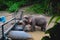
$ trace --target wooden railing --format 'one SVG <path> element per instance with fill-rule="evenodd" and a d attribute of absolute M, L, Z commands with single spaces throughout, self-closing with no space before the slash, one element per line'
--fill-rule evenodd
<path fill-rule="evenodd" d="M 5 38 L 7 33 L 13 28 L 13 26 L 9 26 L 11 27 L 5 31 L 4 30 L 4 25 L 5 25 L 12 21 L 13 20 L 15 20 L 15 18 L 12 18 L 12 19 L 2 24 L 0 27 L 2 27 L 2 38 L 1 36 L 2 40 L 3 40 L 7 39 Z M 14 24 L 15 26 L 15 23 Z"/>
<path fill-rule="evenodd" d="M 0 25 L 1 28 L 2 26 L 2 35 L 1 39 L 4 40 L 6 40 L 6 36 L 8 33 L 14 26 L 18 21 L 17 20 L 16 22 L 16 17 L 13 18 L 6 22 Z M 9 28 L 5 31 L 4 30 L 4 25 L 5 25 L 12 21 L 13 20 L 15 20 L 15 21 L 14 25 Z M 22 19 L 23 12 L 23 10 L 20 15 L 19 21 L 20 20 Z"/>

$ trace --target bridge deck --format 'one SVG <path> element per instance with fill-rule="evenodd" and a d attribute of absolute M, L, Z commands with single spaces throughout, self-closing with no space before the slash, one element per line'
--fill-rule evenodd
<path fill-rule="evenodd" d="M 4 31 L 5 35 L 10 29 L 12 29 L 15 24 L 11 24 L 14 23 L 14 20 L 8 23 L 9 24 L 4 25 Z M 3 23 L 0 23 L 0 39 L 2 36 L 2 29 L 1 25 L 3 25 Z M 18 22 L 18 20 L 15 21 Z"/>

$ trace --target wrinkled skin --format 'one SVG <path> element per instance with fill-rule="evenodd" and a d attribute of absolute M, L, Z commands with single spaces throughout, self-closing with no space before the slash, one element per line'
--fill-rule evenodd
<path fill-rule="evenodd" d="M 29 32 L 33 31 L 31 30 L 31 28 L 32 30 L 31 25 L 30 26 L 29 24 L 25 26 L 24 31 Z"/>
<path fill-rule="evenodd" d="M 45 17 L 41 15 L 41 16 L 27 16 L 22 19 L 27 19 L 23 21 L 26 21 L 25 24 L 30 24 L 32 26 L 32 31 L 35 31 L 35 26 L 38 26 L 41 27 L 41 31 L 45 31 L 46 30 L 46 24 L 47 24 L 47 22 Z M 27 22 L 26 20 L 28 20 Z"/>

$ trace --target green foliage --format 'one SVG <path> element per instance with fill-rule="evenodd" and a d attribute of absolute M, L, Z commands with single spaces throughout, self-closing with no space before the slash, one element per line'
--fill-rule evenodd
<path fill-rule="evenodd" d="M 44 33 L 49 34 L 50 40 L 60 40 L 60 30 L 59 32 L 60 28 L 60 21 L 59 23 L 60 19 L 60 14 L 58 13 L 60 13 L 59 9 L 60 11 L 60 7 L 59 3 L 60 5 L 59 0 L 53 0 L 55 1 L 52 0 L 51 3 L 51 9 L 52 7 L 51 11 L 52 9 L 51 14 L 52 12 L 53 16 L 50 20 L 49 23 L 50 24 L 53 19 L 56 18 L 55 21 L 55 25 L 51 28 L 49 29 Z M 43 38 L 44 40 L 46 39 L 44 38 Z M 56 17 L 57 15 L 57 19 Z"/>
<path fill-rule="evenodd" d="M 60 21 L 60 16 L 58 16 L 55 21 L 55 23 Z"/>
<path fill-rule="evenodd" d="M 43 0 L 3 0 L 5 1 L 0 0 L 2 2 L 7 5 L 8 8 L 7 9 L 12 12 L 19 8 L 18 5 L 20 6 L 27 5 L 35 4 L 33 5 L 32 10 L 33 11 L 39 13 L 43 13 L 45 8 L 43 8 L 47 6 L 45 5 L 44 7 L 43 3 L 45 2 L 42 2 L 46 0 L 41 1 Z M 16 2 L 21 2 L 19 4 Z M 43 4 L 40 5 L 41 2 Z M 45 4 L 47 3 L 46 1 Z M 37 4 L 34 3 L 39 3 Z"/>
<path fill-rule="evenodd" d="M 8 7 L 4 8 L 11 12 L 13 12 L 19 8 L 21 8 L 23 6 L 33 5 L 32 4 L 34 5 L 30 7 L 29 6 L 28 11 L 31 11 L 39 14 L 44 13 L 44 15 L 47 11 L 48 13 L 46 14 L 53 15 L 57 13 L 52 13 L 53 9 L 54 11 L 55 9 L 54 10 L 53 7 L 49 5 L 49 4 L 51 0 L 0 0 L 0 4 L 2 5 L 5 6 L 6 5 Z M 2 8 L 4 7 L 0 8 L 0 9 L 4 9 Z M 56 5 L 59 6 L 60 4 Z M 58 12 L 59 14 L 60 11 Z M 59 9 L 59 7 L 57 8 Z M 5 5 L 3 5 L 3 4 L 4 4 Z M 13 7 L 14 7 L 14 8 L 13 9 Z"/>
<path fill-rule="evenodd" d="M 42 40 L 50 40 L 49 36 L 46 36 L 41 39 Z"/>
<path fill-rule="evenodd" d="M 49 8 L 48 8 L 50 0 L 43 0 L 41 1 L 39 2 L 41 3 L 36 3 L 27 9 L 25 9 L 29 12 L 32 12 L 30 11 L 40 14 L 46 14 L 44 13 L 48 12 L 49 9 L 49 13 L 50 12 Z"/>
<path fill-rule="evenodd" d="M 55 17 L 55 14 L 54 17 L 53 15 L 48 23 L 48 26 L 50 24 Z"/>
<path fill-rule="evenodd" d="M 60 38 L 60 30 L 59 32 L 60 28 L 60 23 L 56 23 L 52 28 L 48 29 L 45 33 L 50 35 L 46 38 L 46 37 L 41 38 L 45 40 L 46 39 L 47 40 L 47 38 L 50 38 L 48 40 L 50 39 L 51 40 L 59 40 Z"/>
<path fill-rule="evenodd" d="M 0 2 L 1 6 L 3 5 L 3 7 L 2 6 L 1 8 L 0 6 L 0 10 L 5 10 L 4 9 L 6 10 L 6 9 L 10 12 L 12 12 L 16 11 L 19 7 L 19 6 L 23 4 L 24 3 L 19 1 L 21 0 L 0 0 Z M 8 7 L 5 7 L 5 4 L 6 6 Z M 4 6 L 5 8 L 3 9 L 3 8 Z"/>
<path fill-rule="evenodd" d="M 55 21 L 55 23 L 60 21 L 60 16 L 53 15 L 48 23 L 48 25 L 51 23 L 54 18 L 56 18 Z"/>
<path fill-rule="evenodd" d="M 19 2 L 15 3 L 8 9 L 8 11 L 13 12 L 17 10 L 18 10 L 19 6 Z"/>
<path fill-rule="evenodd" d="M 15 3 L 13 1 L 9 1 L 4 3 L 9 7 L 10 7 Z"/>
<path fill-rule="evenodd" d="M 34 5 L 30 7 L 27 9 L 26 10 L 26 11 L 31 12 L 31 11 L 37 13 L 43 13 L 44 12 L 43 7 L 38 4 L 34 4 Z"/>
<path fill-rule="evenodd" d="M 53 19 L 57 16 L 56 20 L 54 21 L 57 22 L 60 20 L 60 4 L 59 0 L 53 0 L 55 1 L 51 1 L 50 5 L 52 6 L 50 7 L 51 9 L 50 8 L 51 12 L 50 15 L 52 12 L 53 16 L 50 20 L 49 23 L 50 24 Z"/>

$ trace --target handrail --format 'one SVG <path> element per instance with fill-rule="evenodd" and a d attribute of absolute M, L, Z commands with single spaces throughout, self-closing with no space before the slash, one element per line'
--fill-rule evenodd
<path fill-rule="evenodd" d="M 15 17 L 6 22 L 0 25 L 2 28 L 2 37 L 3 39 L 1 40 L 5 40 L 5 36 L 12 28 L 11 26 L 5 33 L 4 30 L 4 25 L 12 21 L 13 20 L 15 20 L 14 26 L 16 23 L 16 17 Z M 23 11 L 21 11 L 20 18 L 19 17 L 20 21 L 22 19 Z M 15 13 L 17 13 L 16 11 Z"/>
<path fill-rule="evenodd" d="M 15 19 L 16 18 L 13 18 L 8 21 L 0 25 L 0 27 L 3 26 L 11 21 Z"/>
<path fill-rule="evenodd" d="M 1 25 L 2 29 L 2 36 L 3 40 L 5 39 L 5 36 L 6 32 L 10 31 L 9 30 L 5 32 L 4 31 L 4 25 L 10 22 L 16 18 L 12 18 L 12 19 L 6 22 Z"/>
<path fill-rule="evenodd" d="M 0 25 L 0 27 L 3 26 L 13 20 L 16 19 L 15 17 L 6 22 Z M 21 11 L 20 17 L 20 21 L 22 19 L 23 11 Z"/>

